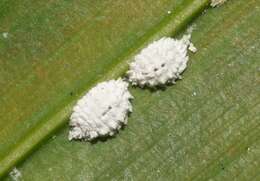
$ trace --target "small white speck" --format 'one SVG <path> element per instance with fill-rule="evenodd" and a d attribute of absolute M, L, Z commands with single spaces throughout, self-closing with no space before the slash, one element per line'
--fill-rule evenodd
<path fill-rule="evenodd" d="M 221 5 L 225 3 L 227 0 L 211 0 L 211 4 L 209 4 L 213 7 L 216 7 Z"/>
<path fill-rule="evenodd" d="M 13 181 L 19 181 L 21 179 L 22 175 L 20 171 L 15 167 L 13 169 L 9 174 L 9 175 Z"/>
<path fill-rule="evenodd" d="M 187 30 L 187 36 L 186 34 L 187 40 L 188 48 L 191 52 L 196 53 L 197 51 L 197 49 L 194 45 L 190 40 L 191 39 L 191 35 L 196 25 L 194 25 L 190 26 Z"/>
<path fill-rule="evenodd" d="M 234 66 L 234 62 L 232 62 L 228 64 L 229 67 L 233 67 Z"/>
<path fill-rule="evenodd" d="M 188 49 L 192 52 L 195 53 L 197 52 L 197 48 L 195 47 L 193 43 L 190 42 Z"/>
<path fill-rule="evenodd" d="M 193 91 L 192 96 L 196 96 L 197 94 L 198 93 L 194 92 Z"/>
<path fill-rule="evenodd" d="M 171 14 L 171 11 L 167 11 L 168 14 Z"/>
<path fill-rule="evenodd" d="M 7 32 L 3 32 L 2 34 L 3 38 L 8 38 L 9 33 Z"/>

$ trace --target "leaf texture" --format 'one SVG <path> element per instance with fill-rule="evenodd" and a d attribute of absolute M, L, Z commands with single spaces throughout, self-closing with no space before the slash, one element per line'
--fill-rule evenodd
<path fill-rule="evenodd" d="M 53 35 L 49 37 L 44 22 L 46 15 L 50 16 L 56 12 L 55 7 L 62 11 L 61 5 L 37 3 L 37 7 L 41 7 L 35 16 L 40 27 L 30 29 L 30 25 L 34 20 L 33 15 L 17 21 L 26 23 L 14 26 L 13 30 L 21 33 L 19 42 L 23 42 L 18 52 L 8 40 L 2 38 L 1 49 L 6 50 L 1 57 L 2 73 L 7 78 L 0 81 L 6 84 L 2 91 L 2 105 L 9 104 L 1 108 L 6 121 L 0 121 L 1 126 L 0 139 L 1 143 L 0 152 L 0 173 L 4 173 L 30 153 L 42 142 L 41 147 L 18 166 L 24 180 L 258 180 L 260 163 L 260 116 L 259 109 L 260 73 L 259 69 L 260 49 L 260 3 L 256 1 L 231 0 L 219 8 L 209 9 L 193 22 L 194 30 L 192 36 L 192 41 L 199 51 L 190 55 L 190 64 L 182 79 L 175 85 L 153 92 L 136 88 L 130 90 L 136 99 L 133 101 L 134 111 L 130 116 L 128 125 L 114 138 L 92 144 L 83 142 L 68 142 L 68 126 L 62 127 L 68 120 L 71 108 L 76 99 L 97 82 L 122 75 L 133 55 L 149 42 L 166 35 L 176 35 L 200 12 L 208 5 L 209 1 L 161 1 L 147 1 L 130 1 L 120 4 L 121 1 L 99 1 L 75 2 L 75 15 L 65 7 L 64 12 L 69 12 L 75 26 L 65 26 L 55 15 L 55 31 L 49 30 Z M 12 17 L 17 17 L 20 12 L 10 12 L 5 7 L 0 20 L 9 24 Z M 32 45 L 34 38 L 42 38 L 45 52 L 31 52 L 36 46 Z M 26 13 L 31 14 L 15 1 L 10 1 L 4 6 L 19 7 Z M 27 36 L 33 39 L 23 37 L 20 29 L 36 31 Z M 78 14 L 87 13 L 88 21 Z M 35 69 L 36 65 L 42 67 L 42 72 Z M 94 21 L 98 12 L 101 19 Z M 90 11 L 80 11 L 88 6 Z M 19 81 L 23 89 L 17 89 Z M 46 139 L 56 131 L 53 137 Z M 64 21 L 64 14 L 59 13 Z M 168 14 L 169 8 L 173 14 Z M 103 18 L 102 13 L 108 13 Z M 39 91 L 34 92 L 37 86 Z M 110 25 L 110 30 L 106 29 Z"/>

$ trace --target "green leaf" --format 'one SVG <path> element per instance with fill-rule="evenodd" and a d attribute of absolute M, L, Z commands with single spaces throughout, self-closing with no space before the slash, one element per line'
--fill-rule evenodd
<path fill-rule="evenodd" d="M 192 36 L 192 41 L 198 49 L 197 54 L 191 54 L 189 66 L 183 77 L 177 84 L 166 89 L 153 92 L 136 88 L 130 88 L 135 98 L 133 102 L 134 110 L 129 119 L 129 124 L 115 138 L 93 144 L 82 142 L 69 142 L 67 138 L 68 129 L 66 124 L 73 105 L 78 98 L 99 81 L 117 77 L 123 74 L 132 56 L 148 43 L 165 35 L 176 35 L 200 12 L 209 4 L 208 0 L 194 0 L 172 1 L 168 0 L 152 1 L 147 0 L 137 1 L 63 1 L 33 2 L 29 0 L 22 1 L 0 1 L 0 32 L 8 32 L 8 38 L 1 37 L 0 42 L 1 107 L 0 136 L 0 176 L 4 175 L 16 164 L 31 154 L 18 168 L 22 174 L 23 180 L 207 180 L 257 180 L 260 165 L 259 142 L 260 131 L 259 118 L 259 89 L 260 27 L 259 8 L 260 4 L 257 0 L 247 1 L 229 1 L 220 8 L 210 9 L 193 22 L 196 26 Z M 52 135 L 56 129 L 55 136 L 48 140 L 44 139 Z M 41 147 L 32 155 L 33 150 L 38 147 L 41 142 Z M 172 14 L 167 14 L 170 9 Z"/>

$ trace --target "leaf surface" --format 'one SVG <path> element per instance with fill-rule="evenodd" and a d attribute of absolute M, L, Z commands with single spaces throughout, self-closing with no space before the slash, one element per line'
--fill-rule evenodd
<path fill-rule="evenodd" d="M 195 29 L 192 35 L 192 41 L 198 49 L 197 54 L 191 54 L 189 66 L 183 77 L 177 84 L 166 89 L 153 92 L 136 88 L 130 88 L 135 98 L 133 102 L 134 110 L 129 119 L 129 124 L 115 138 L 93 144 L 81 142 L 71 142 L 67 141 L 68 127 L 63 127 L 67 122 L 73 104 L 84 92 L 100 81 L 117 77 L 123 74 L 132 56 L 148 43 L 165 35 L 175 35 L 208 5 L 208 1 L 196 0 L 171 1 L 167 0 L 153 1 L 146 0 L 138 1 L 54 1 L 43 2 L 37 1 L 31 6 L 32 1 L 1 1 L 0 6 L 0 32 L 8 32 L 8 38 L 2 37 L 0 42 L 1 84 L 1 105 L 0 138 L 0 175 L 4 174 L 12 167 L 31 153 L 46 138 L 54 133 L 57 128 L 62 127 L 51 139 L 45 141 L 41 147 L 17 168 L 22 172 L 24 180 L 181 180 L 248 180 L 257 179 L 260 165 L 259 145 L 259 99 L 260 17 L 260 2 L 253 0 L 248 2 L 240 0 L 228 2 L 220 8 L 210 9 L 194 21 Z"/>

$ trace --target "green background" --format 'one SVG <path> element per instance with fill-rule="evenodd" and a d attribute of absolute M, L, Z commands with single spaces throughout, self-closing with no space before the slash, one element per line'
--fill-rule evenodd
<path fill-rule="evenodd" d="M 126 1 L 114 0 L 103 1 L 99 0 L 79 1 L 25 1 L 0 1 L 0 32 L 8 32 L 8 38 L 0 37 L 0 115 L 0 175 L 19 162 L 18 168 L 22 174 L 22 180 L 210 180 L 258 180 L 260 176 L 260 115 L 259 111 L 260 73 L 259 65 L 260 51 L 260 1 L 231 0 L 219 8 L 209 9 L 194 20 L 197 14 L 205 8 L 209 1 L 195 0 L 172 1 L 168 0 L 153 1 L 147 0 Z M 69 142 L 67 138 L 68 132 L 67 122 L 72 106 L 81 95 L 98 82 L 122 75 L 133 55 L 151 41 L 162 36 L 182 33 L 181 29 L 191 24 L 195 27 L 191 39 L 199 51 L 194 54 L 190 53 L 190 60 L 188 68 L 183 75 L 184 79 L 176 82 L 178 84 L 153 92 L 136 88 L 129 89 L 135 98 L 133 102 L 134 111 L 130 116 L 128 125 L 113 138 L 91 144 L 87 142 Z M 170 9 L 173 14 L 167 14 Z M 37 152 L 31 152 L 37 148 Z"/>

